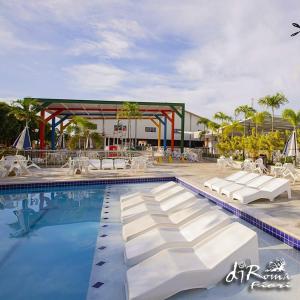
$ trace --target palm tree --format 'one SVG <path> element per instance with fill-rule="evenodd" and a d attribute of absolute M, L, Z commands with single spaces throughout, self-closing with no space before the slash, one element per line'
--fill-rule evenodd
<path fill-rule="evenodd" d="M 280 93 L 276 93 L 276 94 L 271 96 L 269 95 L 266 96 L 258 100 L 258 103 L 263 106 L 271 109 L 272 115 L 272 133 L 274 130 L 274 113 L 275 109 L 279 109 L 283 104 L 288 103 L 288 101 L 284 94 Z"/>
<path fill-rule="evenodd" d="M 300 111 L 297 112 L 291 109 L 285 109 L 282 113 L 282 118 L 290 123 L 294 128 L 294 130 L 296 130 L 300 123 Z"/>
<path fill-rule="evenodd" d="M 216 120 L 217 120 L 221 121 L 221 125 L 225 125 L 232 121 L 232 117 L 229 116 L 222 112 L 218 112 L 212 117 Z"/>
<path fill-rule="evenodd" d="M 233 137 L 233 134 L 236 132 L 243 132 L 243 127 L 239 121 L 233 120 L 235 121 L 233 121 L 229 124 L 224 127 L 223 131 L 225 135 L 227 135 L 231 134 L 231 137 Z"/>
<path fill-rule="evenodd" d="M 70 148 L 75 148 L 78 146 L 79 148 L 83 147 L 86 151 L 86 141 L 90 138 L 98 149 L 102 144 L 103 139 L 102 138 L 98 133 L 93 130 L 97 130 L 97 125 L 94 123 L 83 117 L 78 116 L 74 116 L 72 119 L 72 123 L 71 125 L 67 127 L 67 132 L 71 135 L 71 139 L 69 140 L 69 144 Z"/>
<path fill-rule="evenodd" d="M 266 111 L 261 111 L 263 112 L 256 112 L 252 114 L 251 118 L 255 125 L 255 135 L 257 135 L 258 131 L 258 127 L 263 124 L 266 118 L 271 116 L 271 114 L 270 113 Z"/>
<path fill-rule="evenodd" d="M 10 110 L 9 115 L 14 115 L 17 120 L 25 122 L 27 124 L 31 123 L 36 124 L 37 124 L 40 119 L 40 118 L 37 114 L 40 110 L 40 108 L 36 99 L 29 98 L 25 98 L 23 99 L 19 99 L 13 102 L 11 108 L 11 112 Z"/>
<path fill-rule="evenodd" d="M 252 114 L 256 112 L 256 111 L 253 107 L 246 105 L 241 105 L 236 108 L 234 112 L 235 112 L 235 115 L 238 115 L 243 114 L 244 124 L 244 132 L 243 134 L 245 137 L 246 133 L 246 119 L 248 119 L 251 115 Z"/>
<path fill-rule="evenodd" d="M 122 106 L 121 111 L 117 114 L 117 118 L 118 118 L 122 117 L 127 119 L 128 121 L 128 137 L 130 148 L 131 146 L 131 119 L 135 119 L 140 117 L 141 115 L 139 107 L 140 106 L 136 103 L 128 102 L 124 102 Z"/>

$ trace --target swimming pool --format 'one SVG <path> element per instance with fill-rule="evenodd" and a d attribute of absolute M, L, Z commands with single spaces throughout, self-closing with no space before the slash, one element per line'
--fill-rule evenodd
<path fill-rule="evenodd" d="M 89 300 L 98 299 L 126 299 L 123 285 L 126 269 L 123 257 L 123 244 L 121 232 L 119 198 L 122 194 L 140 191 L 146 192 L 161 183 L 126 184 L 109 184 L 31 189 L 27 191 L 6 191 L 0 193 L 0 299 L 22 300 L 27 299 L 85 299 Z M 177 294 L 171 299 L 273 299 L 296 299 L 300 285 L 300 266 L 299 252 L 262 231 L 240 219 L 235 219 L 258 233 L 260 262 L 264 264 L 277 257 L 282 257 L 286 260 L 289 271 L 292 277 L 292 289 L 288 292 L 262 291 L 249 292 L 246 286 L 237 285 L 225 286 L 221 283 L 212 289 L 206 290 L 193 290 Z M 204 200 L 199 197 L 199 201 Z"/>

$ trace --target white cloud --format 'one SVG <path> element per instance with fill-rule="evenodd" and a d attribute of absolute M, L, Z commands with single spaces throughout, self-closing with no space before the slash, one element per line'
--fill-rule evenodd
<path fill-rule="evenodd" d="M 100 91 L 111 90 L 117 88 L 126 75 L 126 72 L 115 67 L 107 65 L 101 64 L 84 64 L 80 65 L 76 65 L 65 69 L 70 77 L 70 83 L 73 88 L 89 92 L 94 91 Z"/>

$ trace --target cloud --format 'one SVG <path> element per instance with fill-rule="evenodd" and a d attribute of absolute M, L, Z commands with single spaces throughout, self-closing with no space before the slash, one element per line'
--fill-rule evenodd
<path fill-rule="evenodd" d="M 21 37 L 16 32 L 17 30 L 8 22 L 0 18 L 0 53 L 1 53 L 16 49 L 21 49 L 34 50 L 39 51 L 48 50 L 51 48 L 50 45 L 43 43 L 39 43 L 25 39 Z"/>
<path fill-rule="evenodd" d="M 140 25 L 136 21 L 125 19 L 114 19 L 108 22 L 92 22 L 88 25 L 93 34 L 91 38 L 87 39 L 77 39 L 67 51 L 68 54 L 76 55 L 77 56 L 82 55 L 99 56 L 109 58 L 145 58 L 146 56 L 144 52 L 139 50 L 136 44 L 138 40 L 146 37 L 146 33 Z"/>
<path fill-rule="evenodd" d="M 70 77 L 70 84 L 74 89 L 78 89 L 90 92 L 111 90 L 117 88 L 122 80 L 126 77 L 126 72 L 122 70 L 112 66 L 101 64 L 83 64 L 81 65 L 76 65 L 65 69 L 65 71 Z"/>

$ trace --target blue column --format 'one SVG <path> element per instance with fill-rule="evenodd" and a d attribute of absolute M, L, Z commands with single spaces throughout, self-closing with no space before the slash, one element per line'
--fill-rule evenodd
<path fill-rule="evenodd" d="M 163 143 L 165 152 L 167 149 L 167 119 L 168 118 L 164 117 L 164 141 Z"/>
<path fill-rule="evenodd" d="M 51 149 L 54 150 L 56 149 L 55 136 L 55 129 L 56 127 L 55 118 L 52 119 L 51 134 Z"/>

